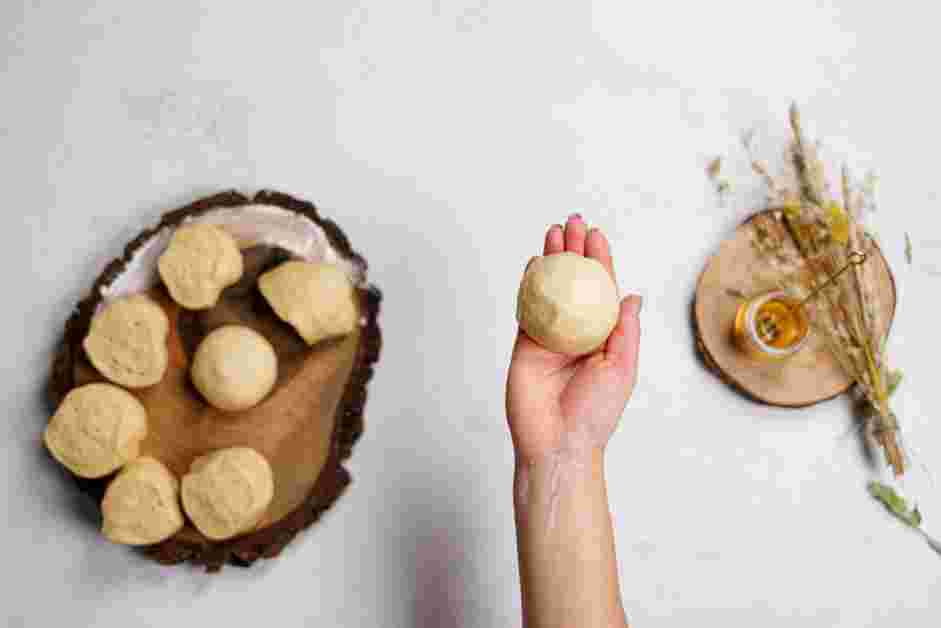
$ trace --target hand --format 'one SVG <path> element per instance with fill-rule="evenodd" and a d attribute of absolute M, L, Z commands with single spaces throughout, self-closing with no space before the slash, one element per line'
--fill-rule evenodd
<path fill-rule="evenodd" d="M 640 334 L 639 315 L 641 300 L 637 295 L 622 300 L 619 321 L 603 348 L 590 356 L 573 357 L 554 353 L 542 347 L 520 330 L 515 345 L 509 370 L 506 403 L 508 420 L 518 458 L 531 464 L 570 445 L 574 440 L 591 448 L 604 449 L 615 428 L 635 385 Z M 555 225 L 547 232 L 544 255 L 568 251 L 596 259 L 615 277 L 608 241 L 598 229 L 589 230 L 578 215 L 570 218 L 565 227 Z"/>

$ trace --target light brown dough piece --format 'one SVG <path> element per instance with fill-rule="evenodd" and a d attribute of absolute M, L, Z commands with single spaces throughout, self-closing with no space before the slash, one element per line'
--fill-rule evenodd
<path fill-rule="evenodd" d="M 593 352 L 602 346 L 616 325 L 620 310 L 617 288 L 610 274 L 599 261 L 572 253 L 565 252 L 535 259 L 524 275 L 518 294 L 517 318 L 521 326 L 530 337 L 551 351 L 569 355 L 581 355 Z"/>
<path fill-rule="evenodd" d="M 102 531 L 105 537 L 116 543 L 128 545 L 149 545 L 163 541 L 177 533 L 183 527 L 185 522 L 179 502 L 179 481 L 165 465 L 158 460 L 145 456 L 129 462 L 109 485 L 101 504 L 103 519 Z"/>
<path fill-rule="evenodd" d="M 206 309 L 215 305 L 223 289 L 237 282 L 243 274 L 243 259 L 236 240 L 224 230 L 211 224 L 197 223 L 183 225 L 176 229 L 166 250 L 158 259 L 158 271 L 172 298 L 183 307 L 192 310 Z"/>
<path fill-rule="evenodd" d="M 168 362 L 167 339 L 169 331 L 169 322 L 165 311 L 149 297 L 142 295 L 135 295 L 118 299 L 108 304 L 93 317 L 88 334 L 83 343 L 86 354 L 93 365 L 108 380 L 128 388 L 142 388 L 154 385 L 161 381 L 166 371 Z"/>
<path fill-rule="evenodd" d="M 239 411 L 253 407 L 262 401 L 271 391 L 276 381 L 278 369 L 277 355 L 270 342 L 262 335 L 246 326 L 227 325 L 213 331 L 204 338 L 197 348 L 191 370 L 192 381 L 197 389 L 211 405 L 222 410 Z"/>
<path fill-rule="evenodd" d="M 274 495 L 273 472 L 267 460 L 253 448 L 237 447 L 219 450 L 198 458 L 191 465 L 190 472 L 182 478 L 182 501 L 185 512 L 200 532 L 211 540 L 224 540 L 248 531 L 255 527 L 264 514 Z"/>
<path fill-rule="evenodd" d="M 260 291 L 280 318 L 293 326 L 310 346 L 322 340 L 347 334 L 354 330 L 358 321 L 354 287 L 346 273 L 336 265 L 298 261 L 287 261 L 261 276 L 258 282 Z"/>
<path fill-rule="evenodd" d="M 65 466 L 74 474 L 86 478 L 99 478 L 110 474 L 139 455 L 140 442 L 147 436 L 147 413 L 140 401 L 128 392 L 111 384 L 93 383 L 73 389 L 67 394 L 49 423 L 44 434 L 44 443 L 55 459 Z"/>

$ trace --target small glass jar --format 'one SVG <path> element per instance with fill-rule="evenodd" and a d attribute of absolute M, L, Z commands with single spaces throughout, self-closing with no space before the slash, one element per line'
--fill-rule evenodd
<path fill-rule="evenodd" d="M 776 361 L 785 359 L 795 354 L 805 346 L 810 336 L 811 325 L 806 310 L 800 302 L 782 291 L 772 291 L 751 298 L 741 303 L 737 311 L 734 326 L 734 337 L 739 348 L 749 356 L 764 361 Z"/>

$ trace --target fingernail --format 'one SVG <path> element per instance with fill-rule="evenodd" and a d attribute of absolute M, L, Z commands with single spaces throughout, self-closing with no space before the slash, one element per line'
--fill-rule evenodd
<path fill-rule="evenodd" d="M 634 316 L 639 316 L 641 312 L 643 304 L 643 297 L 640 295 L 634 295 L 631 299 L 631 314 Z"/>
<path fill-rule="evenodd" d="M 581 214 L 579 213 L 574 213 L 569 216 L 568 222 L 578 221 L 582 221 L 583 219 Z"/>

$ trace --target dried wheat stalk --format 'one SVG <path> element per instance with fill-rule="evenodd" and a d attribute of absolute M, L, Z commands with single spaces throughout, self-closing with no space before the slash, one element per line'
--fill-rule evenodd
<path fill-rule="evenodd" d="M 826 172 L 814 146 L 804 136 L 797 106 L 790 108 L 790 125 L 794 137 L 788 152 L 796 175 L 793 181 L 780 181 L 771 176 L 763 163 L 753 160 L 752 169 L 765 180 L 771 197 L 782 209 L 771 217 L 753 220 L 753 244 L 774 274 L 779 287 L 801 301 L 816 292 L 810 303 L 812 326 L 823 339 L 837 363 L 856 384 L 866 407 L 863 418 L 867 430 L 883 449 L 887 463 L 898 477 L 905 472 L 905 460 L 898 443 L 898 423 L 888 404 L 891 383 L 885 353 L 885 346 L 871 263 L 857 266 L 826 287 L 821 288 L 832 276 L 849 263 L 851 251 L 862 251 L 868 255 L 874 251 L 873 242 L 859 222 L 863 199 L 852 195 L 848 171 L 844 168 L 841 174 L 841 203 L 832 198 L 826 182 Z"/>

